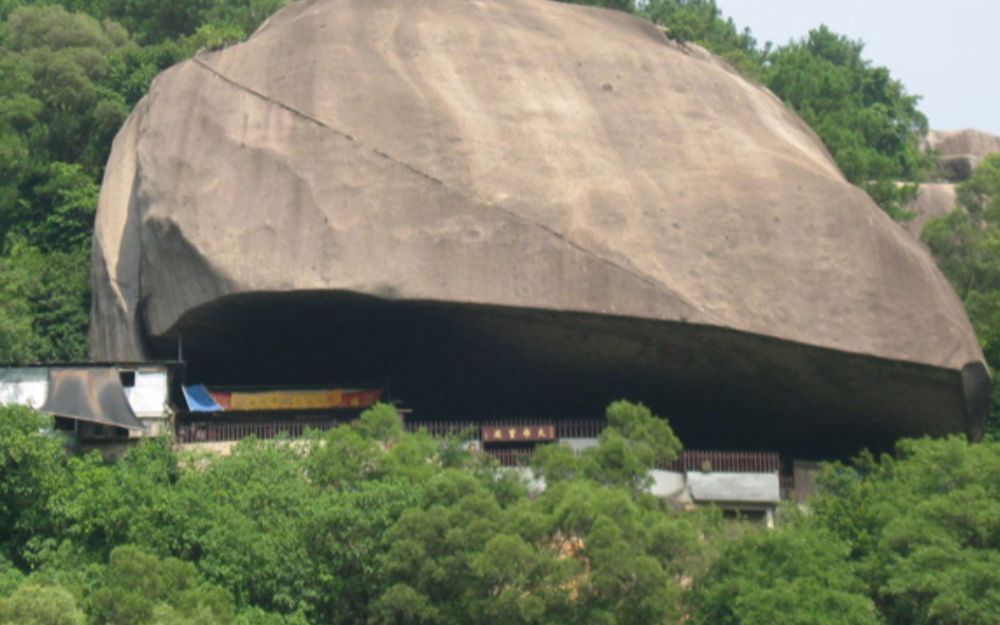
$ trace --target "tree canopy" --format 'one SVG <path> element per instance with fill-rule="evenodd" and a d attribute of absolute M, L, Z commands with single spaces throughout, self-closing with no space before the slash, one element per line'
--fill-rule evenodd
<path fill-rule="evenodd" d="M 118 461 L 69 454 L 42 417 L 22 408 L 0 407 L 0 625 L 303 625 L 415 623 L 651 624 L 738 625 L 939 625 L 995 623 L 1000 594 L 1000 442 L 971 444 L 959 438 L 902 441 L 895 454 L 825 467 L 821 494 L 804 509 L 782 509 L 776 529 L 722 518 L 716 510 L 681 511 L 647 494 L 634 476 L 680 448 L 668 424 L 636 403 L 616 402 L 608 408 L 615 429 L 567 472 L 542 462 L 537 472 L 499 466 L 461 442 L 402 432 L 389 407 L 377 406 L 355 423 L 301 440 L 242 441 L 226 456 L 174 452 L 167 441 L 148 440 L 131 447 Z M 531 477 L 545 477 L 544 491 Z"/>
<path fill-rule="evenodd" d="M 241 40 L 274 10 L 286 3 L 282 0 L 214 1 L 175 3 L 104 0 L 52 2 L 0 1 L 0 273 L 3 302 L 0 306 L 0 362 L 82 359 L 85 355 L 89 304 L 88 268 L 93 222 L 103 170 L 115 133 L 157 73 L 204 47 L 214 47 Z"/>
<path fill-rule="evenodd" d="M 281 623 L 481 623 L 673 622 L 679 616 L 681 589 L 675 578 L 698 550 L 697 515 L 671 514 L 661 503 L 637 489 L 631 476 L 618 485 L 619 465 L 648 472 L 654 460 L 643 439 L 650 435 L 675 453 L 679 445 L 667 424 L 640 406 L 618 402 L 610 408 L 625 449 L 605 438 L 597 449 L 614 444 L 617 451 L 607 477 L 599 473 L 567 479 L 538 495 L 518 471 L 503 469 L 459 442 L 402 432 L 394 409 L 379 405 L 363 414 L 358 425 L 346 425 L 302 442 L 245 440 L 228 456 L 177 456 L 165 441 L 150 440 L 131 449 L 117 462 L 65 454 L 59 440 L 46 435 L 45 419 L 24 409 L 0 408 L 0 493 L 9 506 L 0 510 L 5 553 L 0 570 L 0 616 L 10 612 L 10 623 L 28 623 L 25 606 L 48 600 L 68 623 L 132 624 L 268 622 Z"/>
<path fill-rule="evenodd" d="M 874 66 L 862 56 L 864 45 L 820 26 L 803 39 L 791 42 L 766 55 L 763 74 L 765 84 L 802 117 L 818 134 L 849 181 L 865 189 L 888 214 L 897 219 L 909 218 L 904 206 L 916 196 L 915 184 L 898 185 L 900 181 L 919 182 L 927 178 L 933 163 L 930 154 L 921 148 L 921 143 L 928 130 L 927 119 L 917 108 L 918 97 L 908 94 L 902 83 L 894 79 L 887 68 Z"/>
<path fill-rule="evenodd" d="M 965 305 L 989 365 L 995 372 L 1000 365 L 1000 154 L 992 154 L 981 162 L 970 179 L 958 186 L 956 209 L 945 215 L 929 221 L 923 228 L 922 237 Z M 995 386 L 989 429 L 995 436 L 1000 436 L 1000 393 Z"/>

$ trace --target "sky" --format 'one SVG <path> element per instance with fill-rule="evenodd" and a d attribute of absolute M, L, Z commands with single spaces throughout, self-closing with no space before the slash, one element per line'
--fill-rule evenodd
<path fill-rule="evenodd" d="M 905 85 L 909 93 L 923 96 L 919 107 L 928 117 L 931 129 L 950 130 L 974 128 L 1000 135 L 1000 0 L 715 0 L 725 15 L 732 18 L 739 28 L 749 27 L 760 44 L 771 40 L 776 46 L 804 36 L 814 27 L 824 23 L 833 31 L 866 42 L 864 56 L 875 64 L 888 67 L 892 75 Z"/>

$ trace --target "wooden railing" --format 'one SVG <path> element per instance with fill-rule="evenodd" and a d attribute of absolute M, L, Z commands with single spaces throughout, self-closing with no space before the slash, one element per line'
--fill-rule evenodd
<path fill-rule="evenodd" d="M 792 498 L 795 489 L 794 474 L 779 473 L 779 487 L 781 499 L 785 500 Z"/>
<path fill-rule="evenodd" d="M 529 466 L 534 450 L 530 448 L 486 448 L 486 453 L 497 460 L 501 466 L 508 467 L 514 467 Z"/>
<path fill-rule="evenodd" d="M 682 472 L 696 471 L 748 473 L 778 473 L 780 469 L 779 454 L 766 452 L 685 450 L 681 452 L 680 457 L 671 462 L 656 462 L 656 468 L 669 471 Z M 524 466 L 529 464 L 534 452 L 532 448 L 486 447 L 485 452 L 498 460 L 502 466 Z"/>
<path fill-rule="evenodd" d="M 433 436 L 443 436 L 456 435 L 469 431 L 475 438 L 479 438 L 479 431 L 482 426 L 487 423 L 492 426 L 507 427 L 513 427 L 531 425 L 554 425 L 556 429 L 556 437 L 560 439 L 567 438 L 597 438 L 606 426 L 606 422 L 602 419 L 551 419 L 507 418 L 503 419 L 487 419 L 480 421 L 465 420 L 455 421 L 433 421 L 407 420 L 405 424 L 406 431 L 415 432 L 423 429 Z"/>
<path fill-rule="evenodd" d="M 291 437 L 301 437 L 307 429 L 325 431 L 349 421 L 326 418 L 322 419 L 268 420 L 246 419 L 220 420 L 182 424 L 177 427 L 177 439 L 179 443 L 236 441 L 251 436 L 263 439 L 273 438 L 280 435 Z M 604 420 L 574 420 L 548 421 L 526 418 L 490 420 L 490 425 L 505 426 L 518 426 L 554 423 L 557 438 L 597 438 L 605 425 Z M 457 436 L 466 433 L 478 440 L 482 422 L 468 421 L 408 421 L 404 424 L 407 432 L 423 430 L 436 437 Z"/>
<path fill-rule="evenodd" d="M 675 461 L 668 463 L 657 463 L 658 468 L 682 472 L 691 471 L 731 472 L 748 473 L 775 473 L 780 471 L 780 462 L 779 455 L 773 452 L 684 450 Z"/>
<path fill-rule="evenodd" d="M 269 439 L 281 436 L 300 438 L 309 430 L 327 431 L 350 420 L 327 418 L 302 418 L 278 420 L 222 420 L 182 424 L 177 427 L 176 435 L 178 443 L 219 442 L 230 442 L 253 436 L 260 439 Z M 737 451 L 684 450 L 675 461 L 655 463 L 658 469 L 679 472 L 697 472 L 778 473 L 782 498 L 787 498 L 794 488 L 792 475 L 782 474 L 779 455 L 773 452 Z M 423 430 L 436 437 L 467 434 L 478 441 L 481 422 L 467 421 L 406 421 L 405 430 L 412 432 Z M 555 425 L 557 438 L 597 438 L 607 424 L 602 420 L 573 420 L 567 419 L 544 422 Z M 535 451 L 534 446 L 512 447 L 501 445 L 489 445 L 484 448 L 485 453 L 496 459 L 501 466 L 510 467 L 528 466 Z M 489 420 L 490 425 L 505 426 L 540 425 L 542 421 L 530 419 Z"/>
<path fill-rule="evenodd" d="M 236 441 L 251 436 L 267 440 L 282 435 L 291 438 L 302 437 L 307 430 L 327 431 L 347 421 L 326 418 L 320 419 L 268 420 L 223 420 L 182 424 L 177 427 L 177 440 L 181 443 Z M 657 468 L 679 472 L 692 471 L 759 473 L 773 473 L 781 471 L 779 455 L 771 452 L 684 450 L 677 459 L 671 462 L 657 462 Z M 412 433 L 424 429 L 432 436 L 440 437 L 467 434 L 478 440 L 481 423 L 470 421 L 407 421 L 404 428 Z M 606 424 L 603 420 L 567 420 L 554 421 L 557 438 L 597 438 Z M 534 448 L 515 448 L 491 445 L 484 450 L 496 458 L 504 466 L 517 466 L 527 464 L 533 454 Z M 509 426 L 537 425 L 540 420 L 524 419 L 490 420 L 490 425 Z"/>
<path fill-rule="evenodd" d="M 176 432 L 176 440 L 180 443 L 215 442 L 230 442 L 253 436 L 260 439 L 271 439 L 282 435 L 292 438 L 300 438 L 309 430 L 327 431 L 341 424 L 341 422 L 330 420 L 306 420 L 254 421 L 220 421 L 179 425 Z"/>

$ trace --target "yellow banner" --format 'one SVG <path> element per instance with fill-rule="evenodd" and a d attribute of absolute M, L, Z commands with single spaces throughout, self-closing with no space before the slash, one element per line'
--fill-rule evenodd
<path fill-rule="evenodd" d="M 248 411 L 267 410 L 336 408 L 344 405 L 343 391 L 339 389 L 315 391 L 280 391 L 249 393 L 232 392 L 230 401 L 231 409 Z"/>

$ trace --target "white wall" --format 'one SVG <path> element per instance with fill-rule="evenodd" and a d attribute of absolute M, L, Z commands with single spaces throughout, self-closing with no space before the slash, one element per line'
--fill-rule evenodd
<path fill-rule="evenodd" d="M 778 503 L 780 499 L 780 489 L 778 473 L 738 473 L 716 472 L 705 473 L 696 471 L 687 472 L 688 484 L 693 500 L 697 502 L 724 502 L 765 504 Z"/>
<path fill-rule="evenodd" d="M 166 421 L 169 416 L 167 371 L 161 369 L 135 369 L 135 385 L 124 388 L 125 395 L 134 412 L 146 428 L 146 433 L 132 432 L 130 436 L 145 435 L 156 435 L 166 430 Z M 49 367 L 26 367 L 24 368 L 0 368 L 0 405 L 9 404 L 18 404 L 40 409 L 47 398 L 49 387 L 48 381 Z M 130 371 L 128 368 L 119 371 Z"/>
<path fill-rule="evenodd" d="M 568 446 L 576 453 L 580 453 L 587 449 L 592 448 L 597 446 L 599 442 L 597 438 L 563 438 L 556 441 L 560 444 Z"/>
<path fill-rule="evenodd" d="M 668 499 L 680 503 L 689 503 L 691 500 L 688 494 L 687 489 L 686 479 L 683 473 L 654 469 L 650 474 L 653 481 L 649 488 L 649 492 L 655 496 Z"/>
<path fill-rule="evenodd" d="M 10 368 L 0 369 L 0 405 L 17 404 L 38 408 L 43 404 L 47 397 L 48 391 L 48 369 L 41 367 L 33 368 Z"/>
<path fill-rule="evenodd" d="M 168 377 L 166 372 L 161 370 L 141 370 L 135 370 L 135 385 L 130 387 L 124 387 L 125 394 L 131 406 L 137 417 L 167 417 L 168 387 Z M 124 369 L 120 371 L 128 371 Z"/>

